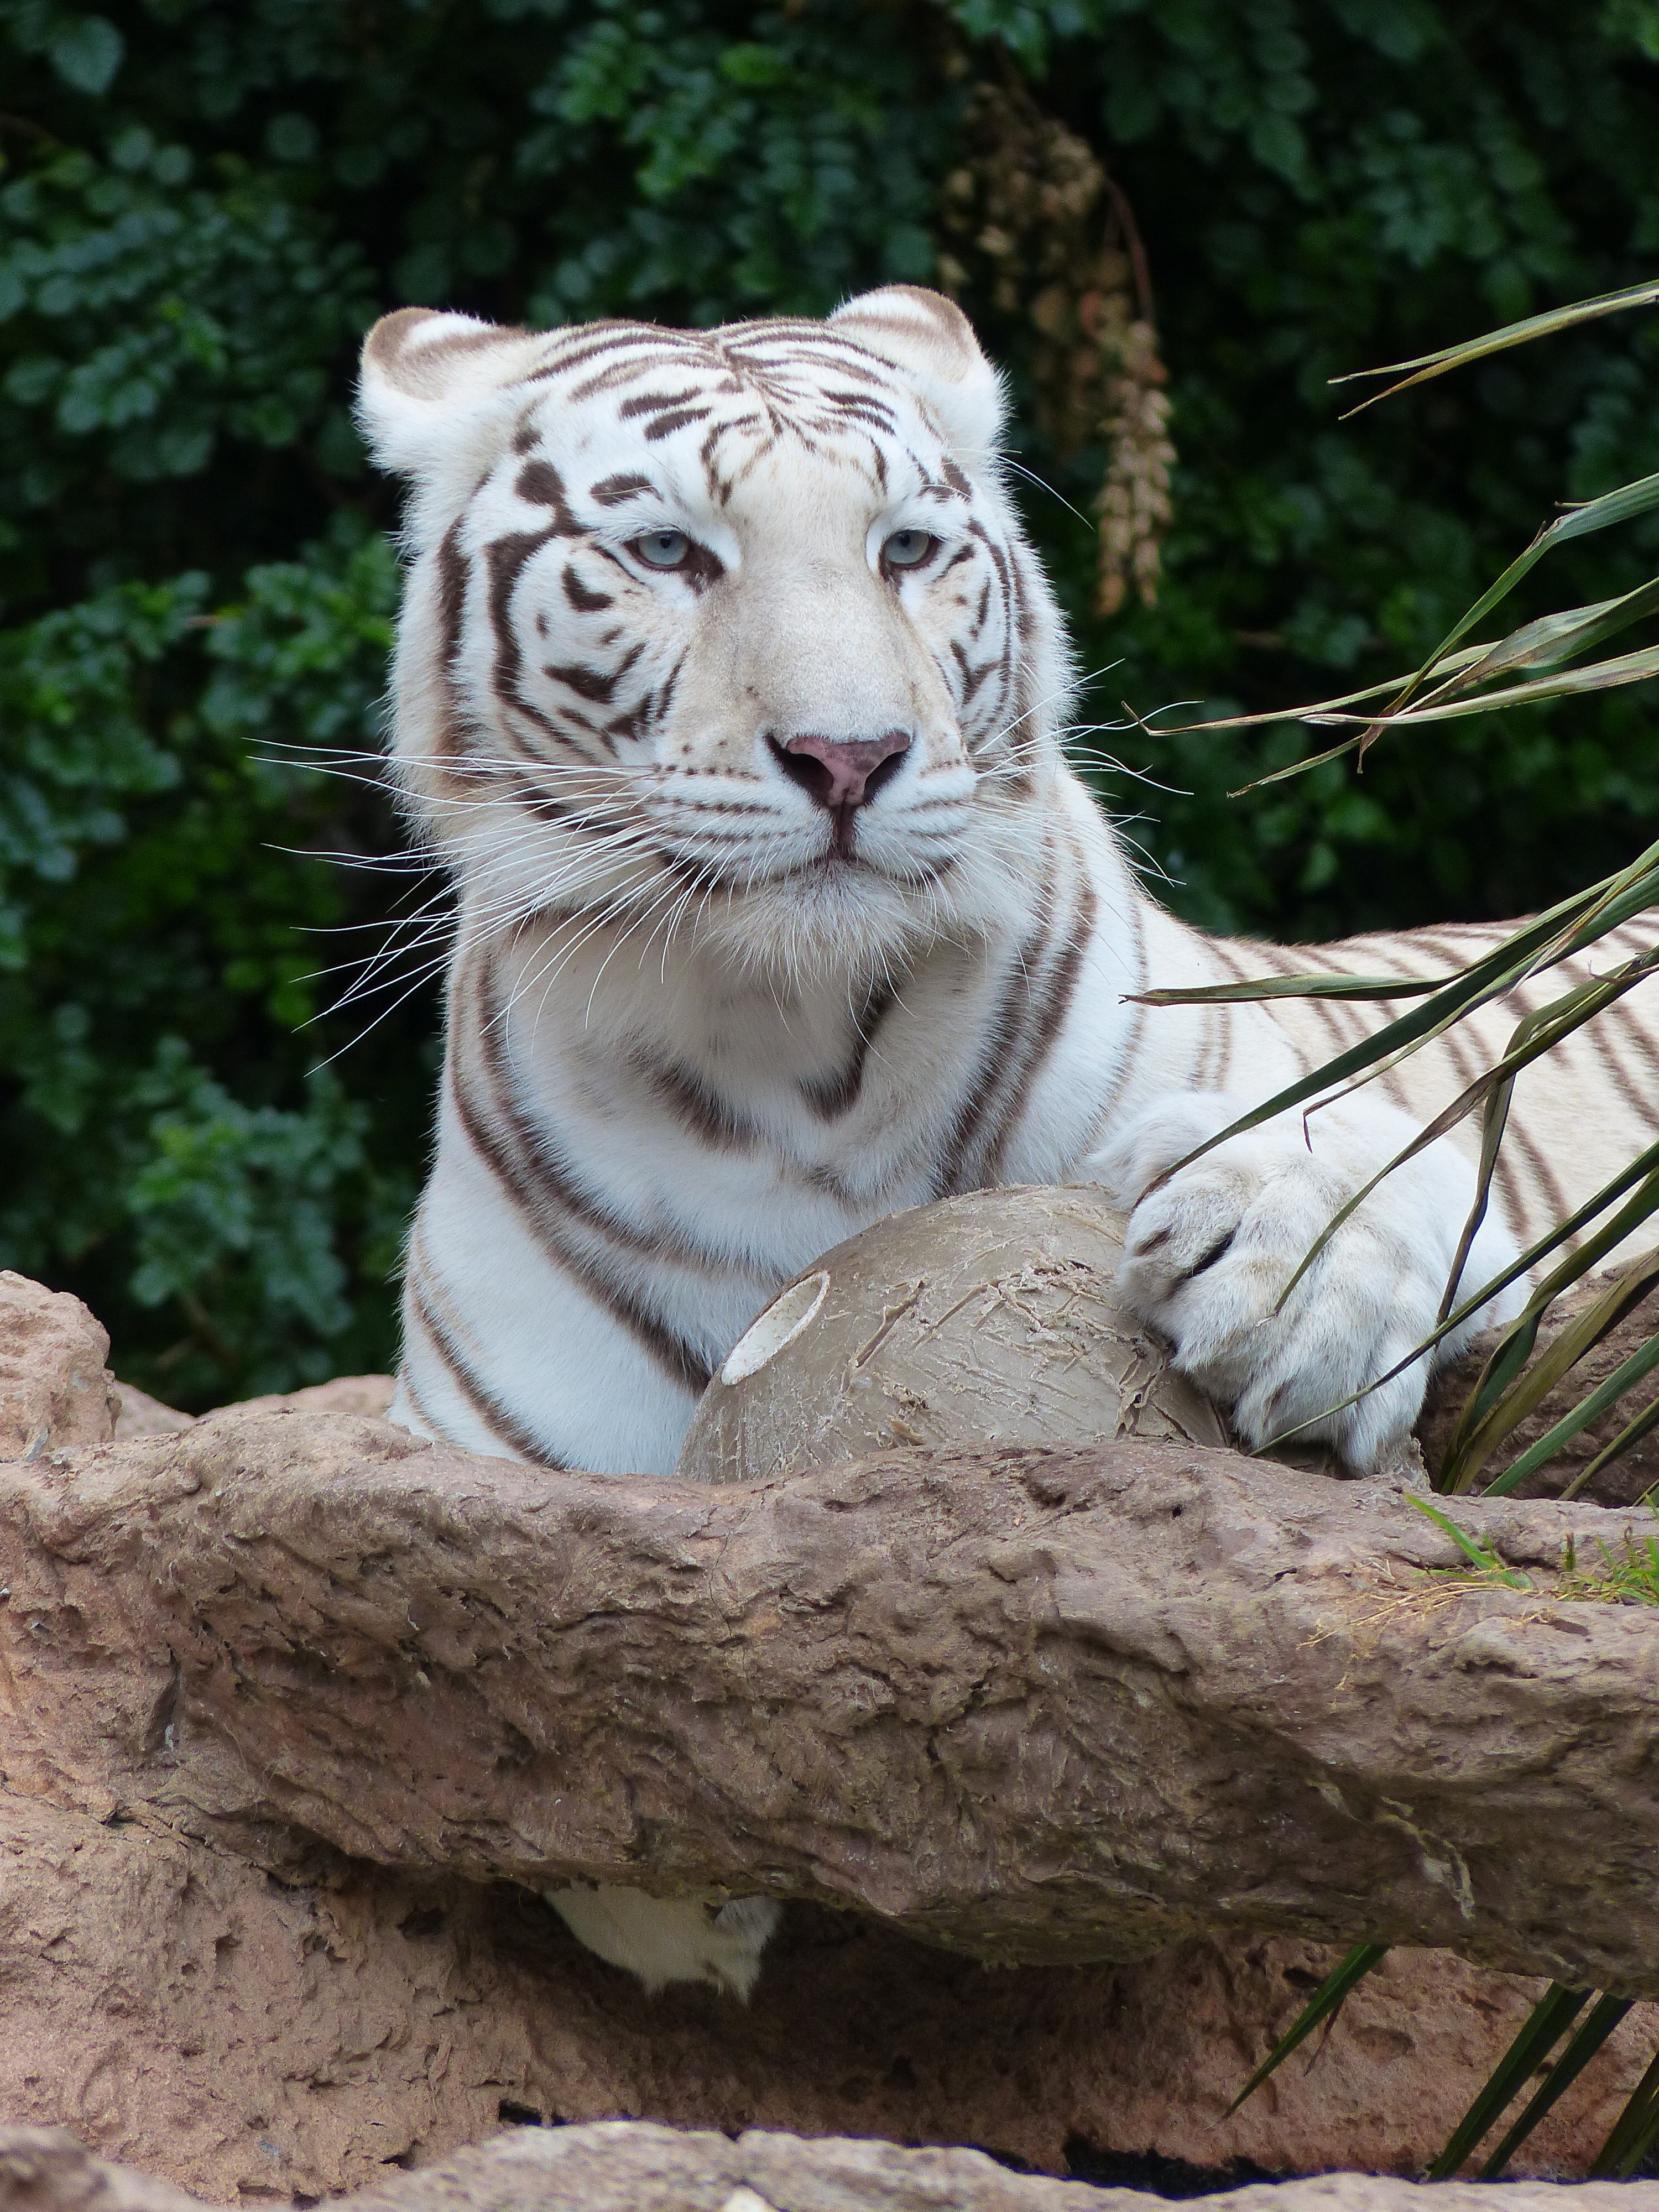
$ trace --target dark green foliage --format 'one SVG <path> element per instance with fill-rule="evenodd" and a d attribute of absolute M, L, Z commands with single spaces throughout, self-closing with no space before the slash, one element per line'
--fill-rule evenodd
<path fill-rule="evenodd" d="M 1096 721 L 1182 698 L 1251 708 L 1310 697 L 1412 665 L 1552 509 L 1659 465 L 1659 319 L 1616 319 L 1412 394 L 1340 428 L 1328 376 L 1451 341 L 1527 308 L 1634 281 L 1659 262 L 1659 7 L 1651 0 L 789 0 L 774 10 L 708 0 L 134 0 L 96 15 L 43 0 L 0 0 L 0 1261 L 82 1291 L 114 1328 L 122 1372 L 191 1405 L 392 1358 L 390 1272 L 422 1157 L 436 1003 L 423 987 L 343 1053 L 398 988 L 307 1026 L 334 988 L 307 978 L 380 941 L 347 932 L 434 888 L 300 855 L 390 850 L 395 827 L 372 788 L 279 763 L 372 747 L 396 585 L 383 537 L 395 502 L 365 469 L 347 411 L 355 340 L 375 311 L 412 299 L 539 322 L 624 310 L 677 320 L 825 306 L 859 284 L 932 272 L 936 186 L 958 160 L 957 118 L 974 77 L 1011 65 L 1111 164 L 1146 233 L 1176 403 L 1178 515 L 1158 610 L 1079 628 Z M 1540 904 L 1650 842 L 1659 815 L 1659 730 L 1639 691 L 1418 735 L 1235 805 L 1224 790 L 1302 745 L 1291 734 L 1103 741 L 1187 795 L 1107 779 L 1202 921 L 1300 934 Z M 1601 598 L 1652 568 L 1639 529 L 1564 552 L 1539 605 Z M 1074 611 L 1088 605 L 1091 532 L 1035 491 L 1031 515 Z M 1054 460 L 1024 434 L 1020 458 L 1085 507 L 1104 457 Z M 1021 376 L 1026 333 L 983 316 L 988 337 Z"/>

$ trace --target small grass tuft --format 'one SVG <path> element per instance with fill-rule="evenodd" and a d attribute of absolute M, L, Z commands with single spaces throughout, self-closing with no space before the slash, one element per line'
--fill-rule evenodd
<path fill-rule="evenodd" d="M 1456 1543 L 1469 1564 L 1454 1568 L 1432 1568 L 1424 1571 L 1441 1585 L 1459 1584 L 1472 1589 L 1503 1587 L 1570 1602 L 1601 1602 L 1659 1606 L 1659 1498 L 1651 1492 L 1644 1502 L 1655 1522 L 1655 1533 L 1642 1539 L 1627 1530 L 1620 1553 L 1598 1538 L 1601 1568 L 1587 1570 L 1581 1562 L 1575 1538 L 1570 1534 L 1565 1541 L 1559 1565 L 1547 1583 L 1540 1583 L 1540 1570 L 1526 1571 L 1502 1559 L 1496 1552 L 1457 1524 L 1443 1510 L 1415 1496 L 1409 1500 Z"/>

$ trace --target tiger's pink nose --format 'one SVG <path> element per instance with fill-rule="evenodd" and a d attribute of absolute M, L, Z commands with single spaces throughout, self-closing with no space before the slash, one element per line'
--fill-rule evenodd
<path fill-rule="evenodd" d="M 839 740 L 810 732 L 799 733 L 782 742 L 769 740 L 774 754 L 787 774 L 819 804 L 829 810 L 854 809 L 864 805 L 895 771 L 911 743 L 908 732 L 894 729 L 870 740 Z"/>

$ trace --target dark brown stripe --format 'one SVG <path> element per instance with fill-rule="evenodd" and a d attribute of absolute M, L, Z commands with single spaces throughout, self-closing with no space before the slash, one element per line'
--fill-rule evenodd
<path fill-rule="evenodd" d="M 657 441 L 690 424 L 707 419 L 712 410 L 707 406 L 684 408 L 654 417 L 646 425 L 643 434 L 647 442 Z"/>
<path fill-rule="evenodd" d="M 617 474 L 599 481 L 590 487 L 589 496 L 600 506 L 608 507 L 623 503 L 637 493 L 653 491 L 654 488 L 649 477 L 636 474 Z"/>
<path fill-rule="evenodd" d="M 605 671 L 581 665 L 547 665 L 543 673 L 591 702 L 608 706 L 613 703 L 617 686 L 631 670 L 646 648 L 642 641 L 635 643 L 614 670 Z"/>
<path fill-rule="evenodd" d="M 630 1056 L 635 1067 L 691 1133 L 722 1151 L 751 1152 L 759 1141 L 759 1133 L 753 1124 L 706 1085 L 701 1077 L 678 1062 L 664 1060 L 637 1048 Z"/>
<path fill-rule="evenodd" d="M 630 1291 L 611 1279 L 562 1236 L 550 1217 L 547 1191 L 525 1176 L 512 1148 L 497 1143 L 464 1080 L 458 1076 L 452 1081 L 452 1096 L 463 1128 L 476 1152 L 515 1200 L 546 1255 L 587 1296 L 607 1312 L 672 1380 L 696 1394 L 707 1387 L 712 1370 L 688 1345 L 645 1308 Z M 501 1101 L 492 1101 L 498 1113 L 503 1112 Z"/>
<path fill-rule="evenodd" d="M 1560 1222 L 1571 1209 L 1549 1164 L 1517 1117 L 1512 1115 L 1505 1127 L 1504 1149 L 1500 1149 L 1499 1165 L 1504 1164 L 1504 1151 L 1511 1146 L 1521 1153 L 1544 1203 L 1550 1208 L 1549 1224 Z M 1476 1058 L 1455 1028 L 1447 1031 L 1441 1040 L 1462 1088 L 1466 1088 L 1485 1073 L 1491 1061 Z M 1545 1224 L 1535 1216 L 1518 1176 L 1511 1176 L 1504 1182 L 1504 1194 L 1518 1208 L 1515 1217 L 1526 1242 Z"/>
<path fill-rule="evenodd" d="M 1630 1108 L 1650 1129 L 1659 1127 L 1659 1061 L 1651 1042 L 1626 1001 L 1620 1000 L 1603 1009 L 1581 1034 L 1599 1072 L 1605 1069 Z M 1644 1064 L 1649 1081 L 1646 1089 L 1632 1079 L 1614 1037 L 1617 1034 Z"/>
<path fill-rule="evenodd" d="M 1028 939 L 1014 957 L 970 1086 L 951 1123 L 932 1179 L 933 1197 L 943 1197 L 974 1186 L 963 1182 L 963 1169 L 1002 1079 L 1009 1055 L 1018 1038 L 1030 995 L 1030 971 L 1033 960 L 1047 953 L 1047 931 Z"/>
<path fill-rule="evenodd" d="M 1148 968 L 1146 947 L 1145 914 L 1138 903 L 1130 908 L 1135 939 L 1131 998 L 1132 1007 L 1127 1036 L 1124 1041 L 1109 1089 L 1099 1105 L 1081 1157 L 1085 1159 L 1103 1142 L 1103 1131 L 1125 1088 L 1133 1074 L 1151 1009 L 1133 1001 L 1134 995 L 1148 988 Z"/>
<path fill-rule="evenodd" d="M 551 509 L 552 519 L 546 527 L 545 535 L 575 538 L 585 535 L 584 526 L 574 518 L 568 507 L 562 479 L 551 464 L 544 459 L 526 463 L 519 473 L 514 487 L 516 495 L 526 503 Z"/>
<path fill-rule="evenodd" d="M 611 595 L 592 590 L 584 584 L 572 566 L 567 565 L 562 573 L 562 583 L 565 599 L 573 610 L 580 613 L 597 612 L 608 609 L 615 604 Z"/>
<path fill-rule="evenodd" d="M 854 1023 L 854 1043 L 845 1066 L 834 1077 L 798 1085 L 805 1102 L 818 1120 L 826 1122 L 842 1117 L 858 1100 L 869 1051 L 875 1032 L 895 1002 L 897 993 L 884 979 L 871 991 Z"/>
<path fill-rule="evenodd" d="M 681 407 L 689 402 L 703 402 L 708 397 L 706 386 L 693 385 L 676 392 L 649 392 L 635 395 L 620 404 L 617 410 L 619 420 L 629 420 L 642 415 L 665 413 Z"/>
<path fill-rule="evenodd" d="M 469 1142 L 518 1205 L 547 1255 L 597 1304 L 602 1305 L 672 1378 L 696 1393 L 706 1387 L 712 1371 L 697 1353 L 643 1304 L 630 1289 L 611 1279 L 592 1258 L 572 1245 L 555 1212 L 557 1208 L 605 1240 L 618 1242 L 651 1258 L 690 1257 L 668 1237 L 650 1237 L 617 1219 L 580 1190 L 548 1153 L 517 1105 L 511 1070 L 505 1065 L 499 1010 L 493 990 L 494 969 L 489 966 L 488 980 L 475 986 L 477 1003 L 465 1009 L 472 1039 L 481 1055 L 489 1094 L 488 1116 L 473 1098 L 456 1052 L 450 1058 L 450 1092 Z M 498 1141 L 497 1130 L 504 1130 L 510 1142 Z"/>
<path fill-rule="evenodd" d="M 409 1280 L 410 1306 L 452 1380 L 492 1436 L 512 1449 L 522 1459 L 554 1468 L 562 1468 L 566 1463 L 551 1452 L 543 1439 L 501 1404 L 476 1375 L 449 1331 L 432 1309 L 416 1270 L 411 1270 Z"/>
<path fill-rule="evenodd" d="M 525 706 L 519 688 L 523 657 L 511 619 L 511 603 L 521 571 L 527 562 L 552 539 L 552 531 L 528 533 L 512 533 L 494 541 L 487 547 L 486 557 L 489 578 L 488 613 L 496 645 L 495 685 L 498 693 L 511 704 Z"/>
<path fill-rule="evenodd" d="M 1050 1055 L 1072 1007 L 1086 947 L 1092 937 L 1097 916 L 1097 899 L 1086 873 L 1082 876 L 1082 895 L 1066 945 L 1046 981 L 1042 1002 L 1027 1039 L 1022 1061 L 1010 1085 L 995 1133 L 986 1152 L 980 1179 L 987 1186 L 998 1180 L 1006 1153 L 1040 1071 Z"/>
<path fill-rule="evenodd" d="M 453 671 L 459 653 L 471 566 L 461 544 L 461 520 L 458 518 L 445 533 L 437 555 L 440 644 L 441 666 L 447 677 Z"/>

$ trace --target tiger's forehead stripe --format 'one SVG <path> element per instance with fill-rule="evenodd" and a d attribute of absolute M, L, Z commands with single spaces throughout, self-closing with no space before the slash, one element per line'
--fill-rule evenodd
<path fill-rule="evenodd" d="M 537 409 L 583 406 L 599 398 L 622 394 L 615 419 L 636 426 L 643 442 L 654 445 L 700 422 L 709 423 L 698 455 L 710 496 L 724 507 L 755 468 L 787 439 L 816 454 L 829 447 L 850 454 L 881 492 L 888 488 L 891 465 L 881 441 L 903 441 L 900 401 L 918 404 L 899 375 L 860 345 L 810 322 L 778 319 L 738 325 L 711 333 L 665 331 L 647 324 L 619 323 L 550 337 L 550 356 L 524 374 L 522 385 L 563 386 L 535 404 Z M 902 451 L 927 495 L 939 496 L 934 472 L 906 441 Z M 959 497 L 971 495 L 965 475 L 945 455 L 943 472 Z M 520 434 L 521 451 L 546 434 L 532 412 Z M 645 478 L 611 477 L 606 483 L 645 492 L 654 488 Z M 731 448 L 746 447 L 734 462 Z"/>

